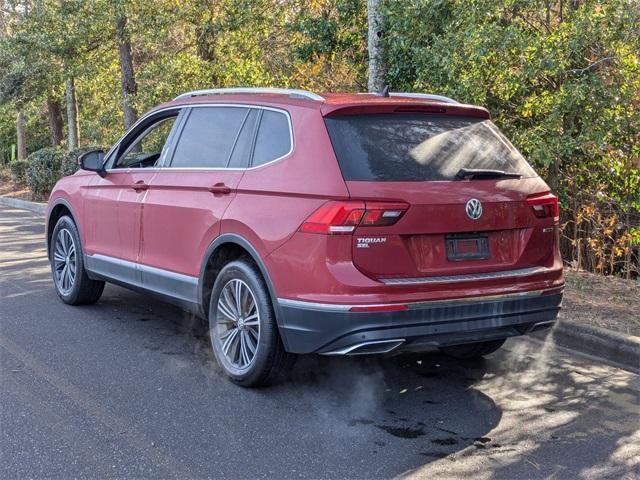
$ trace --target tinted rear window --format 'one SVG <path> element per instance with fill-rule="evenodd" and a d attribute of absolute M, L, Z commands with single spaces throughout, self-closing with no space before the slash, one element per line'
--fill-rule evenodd
<path fill-rule="evenodd" d="M 461 168 L 501 170 L 520 174 L 524 177 L 535 177 L 535 173 L 520 154 L 491 121 L 475 118 L 419 114 L 372 114 L 364 115 L 327 117 L 325 122 L 345 180 L 357 181 L 411 181 L 452 180 Z"/>
<path fill-rule="evenodd" d="M 218 168 L 227 166 L 234 144 L 248 112 L 247 108 L 225 107 L 196 107 L 191 111 L 178 141 L 171 165 L 172 167 L 209 168 Z"/>

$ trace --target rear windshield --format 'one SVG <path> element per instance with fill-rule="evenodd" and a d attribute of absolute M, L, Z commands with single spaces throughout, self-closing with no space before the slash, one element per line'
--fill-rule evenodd
<path fill-rule="evenodd" d="M 536 177 L 535 173 L 522 156 L 490 120 L 467 117 L 420 114 L 368 114 L 330 117 L 325 119 L 330 137 L 345 180 L 358 181 L 411 181 L 452 180 L 461 169 L 488 169 L 520 174 L 524 177 Z"/>

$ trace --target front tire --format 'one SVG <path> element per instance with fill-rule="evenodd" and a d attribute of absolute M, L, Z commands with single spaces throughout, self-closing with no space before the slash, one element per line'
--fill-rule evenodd
<path fill-rule="evenodd" d="M 294 356 L 285 351 L 280 338 L 270 297 L 263 279 L 253 263 L 247 259 L 238 259 L 227 264 L 220 272 L 213 286 L 209 308 L 209 333 L 216 360 L 226 375 L 237 384 L 247 387 L 255 387 L 273 383 L 281 378 L 292 366 Z"/>
<path fill-rule="evenodd" d="M 441 351 L 447 355 L 461 359 L 468 359 L 479 358 L 495 352 L 504 344 L 506 339 L 500 339 L 498 340 L 458 345 L 439 348 Z"/>
<path fill-rule="evenodd" d="M 68 216 L 62 216 L 57 222 L 52 233 L 50 245 L 50 259 L 53 279 L 56 292 L 63 302 L 72 305 L 83 305 L 95 303 L 102 294 L 105 283 L 101 281 L 96 281 L 89 278 L 84 267 L 84 256 L 79 234 L 74 221 Z"/>

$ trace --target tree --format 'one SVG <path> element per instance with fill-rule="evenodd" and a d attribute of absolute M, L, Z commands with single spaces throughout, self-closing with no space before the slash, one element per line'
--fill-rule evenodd
<path fill-rule="evenodd" d="M 26 131 L 24 113 L 22 109 L 18 109 L 16 117 L 16 128 L 17 160 L 19 161 L 26 160 L 27 156 L 26 135 Z"/>
<path fill-rule="evenodd" d="M 368 36 L 369 70 L 368 83 L 368 92 L 380 92 L 384 86 L 385 68 L 382 54 L 380 47 L 380 42 L 383 32 L 381 26 L 380 0 L 367 0 Z"/>
<path fill-rule="evenodd" d="M 490 0 L 418 0 L 404 3 L 382 0 L 384 36 L 381 41 L 388 70 L 385 78 L 396 88 L 445 94 L 464 102 L 485 105 L 492 113 L 493 118 L 559 195 L 562 207 L 562 253 L 576 265 L 603 273 L 623 273 L 630 276 L 638 270 L 637 256 L 640 233 L 640 71 L 640 6 L 635 0 L 612 0 L 605 2 L 551 0 L 543 2 L 497 2 Z"/>
<path fill-rule="evenodd" d="M 73 76 L 69 76 L 65 83 L 65 90 L 66 108 L 68 129 L 67 144 L 68 151 L 72 151 L 78 148 L 80 139 L 79 128 L 78 108 L 76 95 L 75 80 Z"/>
<path fill-rule="evenodd" d="M 48 121 L 51 138 L 51 146 L 54 147 L 60 146 L 63 139 L 63 131 L 64 125 L 61 110 L 60 101 L 52 94 L 48 94 L 46 102 L 47 103 Z"/>
<path fill-rule="evenodd" d="M 121 86 L 125 129 L 129 129 L 136 121 L 137 115 L 132 97 L 137 93 L 137 88 L 132 57 L 130 38 L 127 29 L 127 17 L 121 8 L 117 8 L 115 21 L 116 39 L 119 57 L 121 76 Z"/>

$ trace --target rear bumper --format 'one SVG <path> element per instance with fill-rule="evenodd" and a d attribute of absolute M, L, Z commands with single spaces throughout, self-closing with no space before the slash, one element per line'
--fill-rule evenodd
<path fill-rule="evenodd" d="M 354 305 L 325 304 L 279 299 L 279 317 L 280 331 L 286 350 L 293 353 L 349 354 L 382 353 L 387 351 L 420 350 L 443 346 L 506 338 L 524 334 L 536 329 L 550 327 L 556 319 L 562 300 L 562 287 L 553 289 L 511 294 L 440 301 L 409 303 L 405 311 L 350 312 Z"/>

